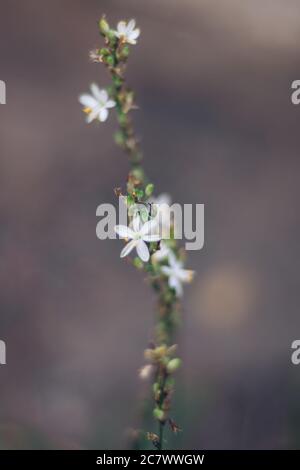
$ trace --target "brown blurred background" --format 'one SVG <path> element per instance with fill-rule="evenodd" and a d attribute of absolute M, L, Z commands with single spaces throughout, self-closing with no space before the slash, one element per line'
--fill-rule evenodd
<path fill-rule="evenodd" d="M 185 365 L 178 379 L 175 416 L 184 430 L 171 444 L 175 448 L 201 449 L 294 448 L 300 445 L 300 367 L 291 365 L 291 342 L 300 338 L 299 295 L 299 183 L 300 107 L 290 104 L 291 82 L 300 78 L 300 0 L 182 0 L 91 0 L 37 1 L 2 0 L 0 19 L 0 78 L 7 83 L 7 104 L 0 107 L 1 186 L 0 271 L 1 306 L 0 337 L 7 343 L 7 366 L 0 366 L 0 442 L 2 448 L 124 448 L 127 428 L 135 425 L 141 388 L 136 374 L 142 362 L 142 352 L 152 334 L 154 298 L 139 273 L 118 257 L 122 244 L 117 241 L 98 241 L 95 235 L 97 205 L 115 200 L 112 188 L 123 185 L 128 162 L 111 140 L 116 124 L 113 113 L 105 125 L 86 125 L 77 98 L 94 80 L 105 87 L 110 81 L 103 67 L 89 63 L 88 50 L 102 44 L 97 31 L 97 20 L 104 12 L 112 23 L 124 18 L 135 18 L 143 33 L 137 46 L 133 47 L 127 77 L 137 93 L 140 110 L 136 112 L 137 128 L 144 141 L 146 171 L 155 182 L 157 193 L 170 192 L 175 202 L 205 204 L 205 246 L 202 251 L 189 253 L 189 266 L 197 271 L 196 281 L 186 291 L 180 346 Z"/>

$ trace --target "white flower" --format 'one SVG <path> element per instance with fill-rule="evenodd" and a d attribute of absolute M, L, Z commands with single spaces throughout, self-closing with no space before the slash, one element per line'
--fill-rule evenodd
<path fill-rule="evenodd" d="M 149 250 L 146 242 L 156 242 L 160 240 L 160 237 L 158 233 L 156 221 L 152 219 L 143 224 L 141 220 L 139 215 L 134 217 L 132 224 L 132 228 L 128 227 L 124 225 L 118 225 L 115 227 L 115 231 L 121 238 L 130 239 L 131 241 L 127 243 L 121 252 L 121 258 L 126 257 L 135 247 L 138 255 L 142 261 L 146 262 L 149 260 L 150 256 Z"/>
<path fill-rule="evenodd" d="M 91 94 L 83 94 L 79 96 L 79 101 L 84 107 L 84 111 L 87 115 L 87 122 L 90 123 L 94 120 L 97 119 L 102 122 L 106 120 L 108 116 L 108 109 L 113 107 L 116 105 L 115 101 L 109 99 L 108 93 L 105 89 L 101 89 L 94 83 L 90 86 Z"/>
<path fill-rule="evenodd" d="M 188 270 L 183 269 L 183 263 L 176 258 L 173 252 L 169 252 L 169 266 L 162 266 L 161 271 L 169 278 L 168 281 L 169 287 L 175 290 L 178 297 L 181 297 L 183 293 L 182 283 L 187 283 L 192 281 L 194 275 L 194 271 Z"/>
<path fill-rule="evenodd" d="M 167 244 L 162 241 L 161 241 L 160 245 L 160 249 L 155 252 L 152 256 L 151 259 L 155 262 L 159 262 L 169 258 L 169 254 L 171 253 L 171 249 L 169 248 Z"/>
<path fill-rule="evenodd" d="M 127 23 L 124 21 L 120 21 L 117 26 L 117 30 L 115 33 L 117 37 L 121 39 L 125 42 L 129 44 L 136 44 L 137 41 L 136 41 L 140 34 L 140 29 L 138 28 L 135 29 L 136 23 L 134 19 L 132 19 Z"/>

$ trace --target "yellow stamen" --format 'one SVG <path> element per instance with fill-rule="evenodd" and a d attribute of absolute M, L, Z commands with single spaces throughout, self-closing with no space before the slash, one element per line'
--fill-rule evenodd
<path fill-rule="evenodd" d="M 191 270 L 186 270 L 188 271 L 187 274 L 188 275 L 187 282 L 192 282 L 193 278 L 194 278 L 195 272 Z"/>
<path fill-rule="evenodd" d="M 83 110 L 84 113 L 86 114 L 90 114 L 92 111 L 93 110 L 89 107 L 85 107 Z"/>

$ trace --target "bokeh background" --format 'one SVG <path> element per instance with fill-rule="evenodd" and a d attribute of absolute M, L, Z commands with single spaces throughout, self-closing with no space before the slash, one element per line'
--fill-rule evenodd
<path fill-rule="evenodd" d="M 122 242 L 96 239 L 96 207 L 103 202 L 115 202 L 113 187 L 123 186 L 128 163 L 111 138 L 116 125 L 113 112 L 105 125 L 86 125 L 77 98 L 94 81 L 106 86 L 110 81 L 103 67 L 89 63 L 88 51 L 102 43 L 97 31 L 97 19 L 105 12 L 112 23 L 124 18 L 135 18 L 143 31 L 138 45 L 132 48 L 127 78 L 137 93 L 140 109 L 134 118 L 146 152 L 145 167 L 159 192 L 169 192 L 175 202 L 205 204 L 205 249 L 189 253 L 188 265 L 198 272 L 194 283 L 186 291 L 179 344 L 185 365 L 178 377 L 175 415 L 184 431 L 168 446 L 190 449 L 283 449 L 300 447 L 300 368 L 291 364 L 291 342 L 300 337 L 299 294 L 299 186 L 300 108 L 291 104 L 291 81 L 300 78 L 300 0 L 181 0 L 90 0 L 38 1 L 1 0 L 0 31 L 0 78 L 7 83 L 7 104 L 0 107 L 0 193 L 0 288 L 1 296 L 0 337 L 7 343 L 7 366 L 0 366 L 0 448 L 120 449 L 126 447 L 128 429 L 138 424 L 138 399 L 143 395 L 137 372 L 143 361 L 142 352 L 152 335 L 154 298 L 139 273 L 118 257 Z"/>

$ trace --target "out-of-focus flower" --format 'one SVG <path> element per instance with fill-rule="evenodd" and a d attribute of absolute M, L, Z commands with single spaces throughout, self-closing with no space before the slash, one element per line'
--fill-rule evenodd
<path fill-rule="evenodd" d="M 106 121 L 109 113 L 107 109 L 112 108 L 116 105 L 115 101 L 110 99 L 106 90 L 105 89 L 101 89 L 94 83 L 90 86 L 91 94 L 83 94 L 79 96 L 79 101 L 84 107 L 83 111 L 87 114 L 86 122 L 90 124 L 93 120 L 97 119 L 102 122 Z"/>
<path fill-rule="evenodd" d="M 153 261 L 158 263 L 167 259 L 168 259 L 169 255 L 171 251 L 167 244 L 165 242 L 161 241 L 160 245 L 160 249 L 158 250 L 153 254 L 151 258 Z"/>
<path fill-rule="evenodd" d="M 135 29 L 136 23 L 134 19 L 131 19 L 128 23 L 124 21 L 120 21 L 117 26 L 117 31 L 115 32 L 116 36 L 122 40 L 124 42 L 130 44 L 135 45 L 137 41 L 136 41 L 140 34 L 140 29 L 138 28 Z"/>
<path fill-rule="evenodd" d="M 150 257 L 149 249 L 146 242 L 158 242 L 160 238 L 156 221 L 154 219 L 147 222 L 143 224 L 139 215 L 134 217 L 132 224 L 132 228 L 128 227 L 124 225 L 119 225 L 115 226 L 115 231 L 121 238 L 126 239 L 130 239 L 131 241 L 127 243 L 121 252 L 121 258 L 126 257 L 135 247 L 138 256 L 142 261 L 147 262 Z"/>
<path fill-rule="evenodd" d="M 150 364 L 146 364 L 146 365 L 142 367 L 139 371 L 139 377 L 143 380 L 147 380 L 151 377 L 153 370 L 153 366 Z"/>
<path fill-rule="evenodd" d="M 182 283 L 188 283 L 192 281 L 194 275 L 194 271 L 190 270 L 183 269 L 183 265 L 181 261 L 176 258 L 173 252 L 170 252 L 169 257 L 169 266 L 162 266 L 161 271 L 168 277 L 168 281 L 169 287 L 174 289 L 178 297 L 182 296 L 183 292 Z"/>

